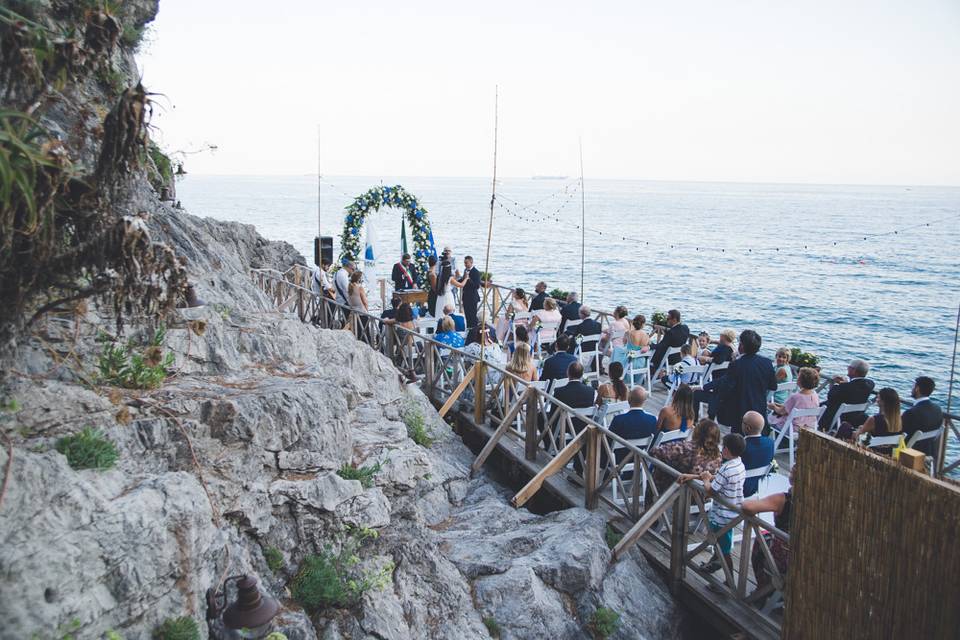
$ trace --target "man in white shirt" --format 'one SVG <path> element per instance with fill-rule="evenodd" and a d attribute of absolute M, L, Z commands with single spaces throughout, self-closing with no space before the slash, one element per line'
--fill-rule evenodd
<path fill-rule="evenodd" d="M 355 266 L 353 262 L 346 259 L 342 260 L 342 268 L 335 273 L 334 280 L 334 287 L 336 298 L 336 302 L 345 306 L 349 305 L 348 293 L 350 277 L 355 270 Z"/>
<path fill-rule="evenodd" d="M 331 265 L 330 261 L 326 259 L 322 259 L 320 266 L 313 269 L 313 276 L 311 280 L 311 290 L 315 295 L 322 296 L 328 292 L 333 294 L 333 285 L 329 273 L 329 269 Z"/>

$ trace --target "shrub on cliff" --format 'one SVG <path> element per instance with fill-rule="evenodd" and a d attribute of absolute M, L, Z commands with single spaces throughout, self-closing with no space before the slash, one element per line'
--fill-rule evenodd
<path fill-rule="evenodd" d="M 118 453 L 114 444 L 103 436 L 101 432 L 90 427 L 85 427 L 81 432 L 60 439 L 56 445 L 56 450 L 66 457 L 69 465 L 74 469 L 92 469 L 105 470 L 113 467 L 118 457 Z"/>
<path fill-rule="evenodd" d="M 200 640 L 201 636 L 199 628 L 196 622 L 190 617 L 183 617 L 168 619 L 155 629 L 152 635 L 153 640 Z"/>
<path fill-rule="evenodd" d="M 408 436 L 417 444 L 425 447 L 429 447 L 433 444 L 434 439 L 427 426 L 423 412 L 417 405 L 411 404 L 405 410 L 403 414 L 403 419 L 407 429 Z"/>
<path fill-rule="evenodd" d="M 392 561 L 377 571 L 359 569 L 359 549 L 365 540 L 374 538 L 378 535 L 374 530 L 363 528 L 350 533 L 343 542 L 339 553 L 334 552 L 330 544 L 319 554 L 306 557 L 291 586 L 291 592 L 295 600 L 309 611 L 316 611 L 331 607 L 344 608 L 355 606 L 367 591 L 382 588 L 389 583 L 394 568 Z"/>
<path fill-rule="evenodd" d="M 160 386 L 166 378 L 169 368 L 173 363 L 174 357 L 172 352 L 162 353 L 166 334 L 165 326 L 161 324 L 154 332 L 147 344 L 138 349 L 132 343 L 122 344 L 106 343 L 98 360 L 98 379 L 103 383 L 131 389 L 152 389 Z"/>

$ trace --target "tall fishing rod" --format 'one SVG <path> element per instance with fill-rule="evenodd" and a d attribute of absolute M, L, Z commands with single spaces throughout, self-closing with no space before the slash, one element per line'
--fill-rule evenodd
<path fill-rule="evenodd" d="M 945 428 L 941 439 L 938 460 L 939 473 L 942 475 L 944 468 L 946 449 L 946 445 L 952 426 L 952 420 L 948 417 L 952 409 L 952 402 L 956 365 L 958 339 L 960 341 L 960 304 L 958 304 L 953 350 L 948 388 L 948 394 L 946 412 L 948 416 L 944 418 L 944 422 L 950 428 Z"/>
<path fill-rule="evenodd" d="M 585 246 L 585 207 L 584 184 L 583 159 L 582 152 L 582 138 L 578 138 L 579 150 L 580 174 L 581 210 L 581 277 L 580 298 L 582 303 L 586 304 L 584 285 Z"/>
<path fill-rule="evenodd" d="M 489 265 L 496 193 L 497 155 L 498 129 L 498 86 L 495 86 L 494 133 L 493 158 L 492 187 L 485 258 L 484 265 L 484 271 L 489 279 L 490 269 Z M 487 302 L 490 289 L 484 285 L 484 291 L 482 304 L 481 331 L 479 338 L 481 346 L 480 357 L 480 363 L 484 362 L 484 356 L 487 328 Z"/>

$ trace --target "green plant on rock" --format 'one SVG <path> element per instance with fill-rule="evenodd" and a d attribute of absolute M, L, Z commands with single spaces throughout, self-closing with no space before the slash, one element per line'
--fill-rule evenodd
<path fill-rule="evenodd" d="M 287 636 L 280 632 L 273 632 L 266 636 L 265 640 L 288 640 Z"/>
<path fill-rule="evenodd" d="M 74 470 L 89 469 L 105 470 L 113 467 L 118 457 L 118 453 L 114 444 L 99 431 L 87 426 L 79 433 L 61 438 L 56 445 L 56 449 L 67 458 L 68 463 Z"/>
<path fill-rule="evenodd" d="M 618 629 L 620 621 L 620 615 L 611 609 L 604 607 L 598 607 L 592 616 L 590 625 L 596 638 L 604 639 L 614 634 Z"/>
<path fill-rule="evenodd" d="M 488 616 L 483 618 L 483 623 L 487 629 L 490 634 L 491 638 L 500 638 L 501 634 L 501 630 L 500 626 L 496 620 L 492 616 Z"/>
<path fill-rule="evenodd" d="M 264 549 L 263 552 L 266 562 L 271 571 L 276 572 L 283 568 L 284 564 L 284 559 L 282 554 L 278 548 L 270 546 Z"/>
<path fill-rule="evenodd" d="M 152 636 L 153 640 L 201 640 L 200 630 L 196 622 L 190 617 L 183 616 L 181 617 L 168 619 L 153 631 Z"/>
<path fill-rule="evenodd" d="M 137 349 L 131 344 L 106 343 L 98 359 L 97 368 L 100 382 L 125 388 L 136 389 L 151 389 L 159 387 L 165 380 L 174 361 L 173 352 L 162 353 L 166 335 L 165 325 L 161 324 L 154 332 L 143 348 Z"/>
<path fill-rule="evenodd" d="M 408 435 L 416 444 L 426 447 L 430 447 L 435 440 L 426 424 L 425 416 L 419 406 L 411 404 L 406 409 L 403 414 L 403 419 L 406 425 Z"/>
<path fill-rule="evenodd" d="M 608 548 L 613 549 L 620 541 L 623 537 L 623 534 L 619 532 L 609 523 L 607 523 L 604 536 Z"/>
<path fill-rule="evenodd" d="M 382 469 L 382 463 L 378 462 L 373 465 L 357 467 L 350 464 L 343 465 L 337 473 L 341 477 L 348 480 L 359 480 L 363 488 L 367 489 L 373 487 L 373 477 Z"/>
<path fill-rule="evenodd" d="M 391 560 L 378 570 L 363 570 L 358 566 L 360 562 L 359 551 L 365 540 L 376 537 L 376 531 L 365 528 L 357 528 L 349 531 L 337 553 L 330 544 L 319 554 L 307 556 L 292 583 L 291 590 L 294 599 L 309 611 L 317 611 L 332 607 L 347 608 L 355 606 L 366 592 L 383 588 L 391 581 L 394 565 Z"/>
<path fill-rule="evenodd" d="M 124 640 L 120 634 L 114 630 L 111 629 L 106 632 L 104 636 L 104 640 Z"/>

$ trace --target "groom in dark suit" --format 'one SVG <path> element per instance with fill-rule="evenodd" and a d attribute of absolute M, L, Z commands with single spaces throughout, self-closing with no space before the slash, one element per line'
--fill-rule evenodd
<path fill-rule="evenodd" d="M 456 286 L 462 289 L 462 294 L 461 298 L 467 327 L 471 328 L 478 325 L 477 309 L 480 299 L 479 290 L 481 283 L 480 273 L 474 266 L 474 262 L 471 256 L 464 257 L 464 271 L 462 279 L 456 282 Z"/>

